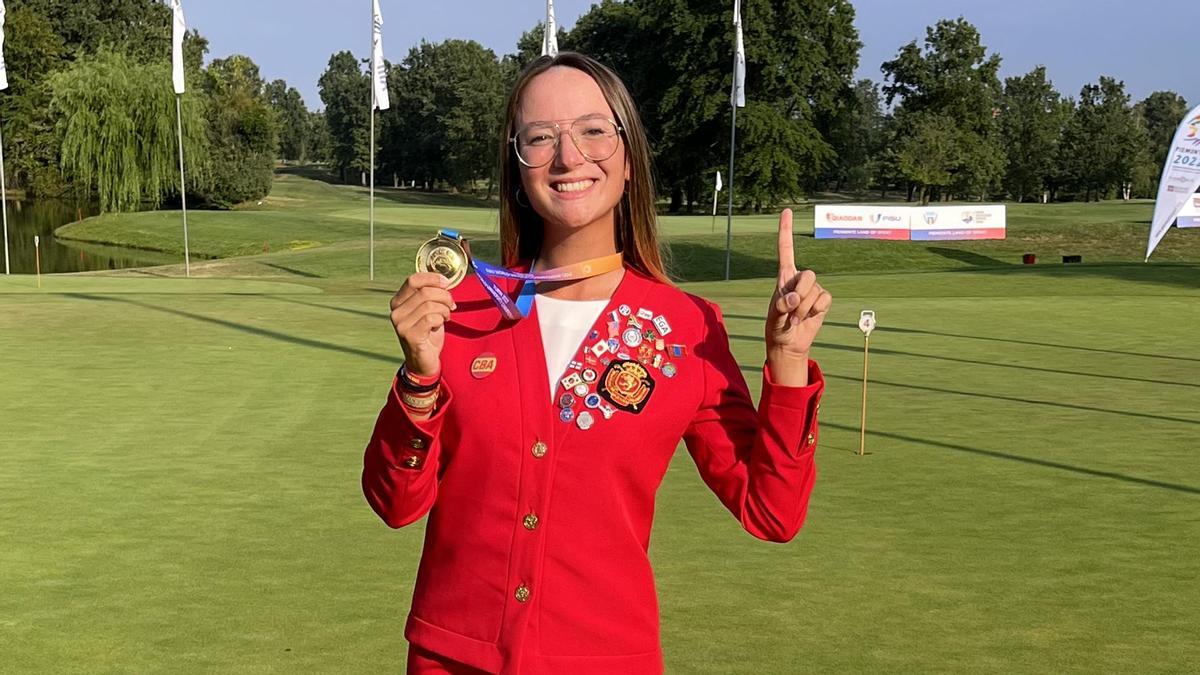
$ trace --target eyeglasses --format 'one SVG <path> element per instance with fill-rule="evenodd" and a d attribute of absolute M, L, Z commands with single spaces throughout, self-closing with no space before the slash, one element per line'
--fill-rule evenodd
<path fill-rule="evenodd" d="M 620 133 L 624 130 L 613 120 L 598 116 L 585 116 L 571 121 L 567 131 L 576 147 L 587 160 L 596 163 L 606 160 L 614 155 L 620 143 Z M 538 168 L 551 162 L 558 150 L 563 129 L 559 122 L 536 122 L 523 127 L 510 139 L 520 162 L 529 168 Z"/>

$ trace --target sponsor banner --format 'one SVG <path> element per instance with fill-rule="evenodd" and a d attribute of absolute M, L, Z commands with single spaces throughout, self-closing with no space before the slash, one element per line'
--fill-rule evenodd
<path fill-rule="evenodd" d="M 815 209 L 814 234 L 817 239 L 856 239 L 909 240 L 910 209 L 906 207 L 850 205 L 817 205 Z"/>
<path fill-rule="evenodd" d="M 1006 239 L 1006 207 L 1002 205 L 981 205 L 966 204 L 953 206 L 911 207 L 911 241 L 934 241 Z"/>
<path fill-rule="evenodd" d="M 1191 198 L 1186 202 L 1177 219 L 1176 226 L 1180 228 L 1191 228 L 1200 227 L 1200 194 L 1193 194 Z"/>
<path fill-rule="evenodd" d="M 1181 213 L 1182 209 L 1191 201 L 1200 185 L 1200 106 L 1196 106 L 1184 118 L 1176 132 L 1162 172 L 1146 252 L 1147 262 L 1155 248 Z"/>

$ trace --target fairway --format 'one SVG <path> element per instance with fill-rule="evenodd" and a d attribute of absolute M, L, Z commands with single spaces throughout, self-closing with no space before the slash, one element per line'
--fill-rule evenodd
<path fill-rule="evenodd" d="M 1200 468 L 1193 439 L 1200 422 L 1200 348 L 1185 328 L 1196 326 L 1200 268 L 1193 265 L 1097 265 L 823 276 L 837 301 L 815 354 L 828 374 L 818 478 L 806 527 L 792 545 L 769 545 L 746 536 L 701 483 L 687 453 L 680 452 L 661 490 L 651 552 L 658 576 L 667 667 L 671 672 L 1180 672 L 1199 661 L 1200 590 L 1195 583 L 1194 542 L 1200 539 Z M 4 424 L 0 519 L 0 653 L 12 671 L 113 671 L 396 672 L 404 660 L 403 629 L 424 527 L 390 531 L 367 508 L 358 486 L 361 452 L 400 354 L 384 311 L 399 269 L 375 285 L 338 272 L 337 247 L 292 253 L 318 271 L 279 279 L 186 279 L 81 275 L 49 277 L 40 292 L 29 276 L 0 280 L 0 418 Z M 736 355 L 757 392 L 764 304 L 770 280 L 687 285 L 723 306 Z M 862 338 L 854 323 L 863 308 L 876 309 L 882 326 L 873 336 L 869 455 L 857 452 Z"/>

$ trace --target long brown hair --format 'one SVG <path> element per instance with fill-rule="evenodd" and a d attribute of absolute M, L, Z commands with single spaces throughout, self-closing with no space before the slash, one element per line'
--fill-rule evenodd
<path fill-rule="evenodd" d="M 574 52 L 560 52 L 555 57 L 543 56 L 530 63 L 521 74 L 510 95 L 506 108 L 501 151 L 500 186 L 500 242 L 503 264 L 512 265 L 523 259 L 531 259 L 539 255 L 543 240 L 543 219 L 529 205 L 518 202 L 517 193 L 521 186 L 520 164 L 510 140 L 514 135 L 520 97 L 532 79 L 556 66 L 570 67 L 589 75 L 598 85 L 622 129 L 630 179 L 614 215 L 614 236 L 617 250 L 623 252 L 626 265 L 658 280 L 669 283 L 658 241 L 656 227 L 655 194 L 646 134 L 633 100 L 624 84 L 612 70 L 590 57 Z"/>

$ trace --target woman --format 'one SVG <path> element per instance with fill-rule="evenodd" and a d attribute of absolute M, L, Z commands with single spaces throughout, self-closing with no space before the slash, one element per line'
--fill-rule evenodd
<path fill-rule="evenodd" d="M 451 290 L 440 274 L 413 274 L 391 301 L 391 317 L 405 357 L 366 451 L 362 487 L 371 506 L 390 527 L 401 527 L 429 514 L 424 549 L 407 626 L 410 672 L 641 673 L 662 671 L 655 588 L 647 554 L 655 493 L 680 439 L 684 440 L 704 480 L 751 534 L 770 541 L 788 542 L 802 525 L 814 476 L 816 415 L 824 380 L 808 352 L 832 300 L 809 272 L 797 273 L 792 254 L 791 213 L 780 219 L 778 288 L 768 305 L 763 392 L 756 412 L 716 307 L 669 284 L 656 242 L 654 202 L 646 137 L 626 88 L 610 70 L 584 55 L 562 53 L 538 59 L 523 73 L 508 102 L 501 181 L 501 246 L 505 265 L 521 271 L 573 270 L 567 281 L 538 284 L 526 319 L 504 319 L 475 274 Z M 532 284 L 509 283 L 504 292 L 529 296 Z"/>

